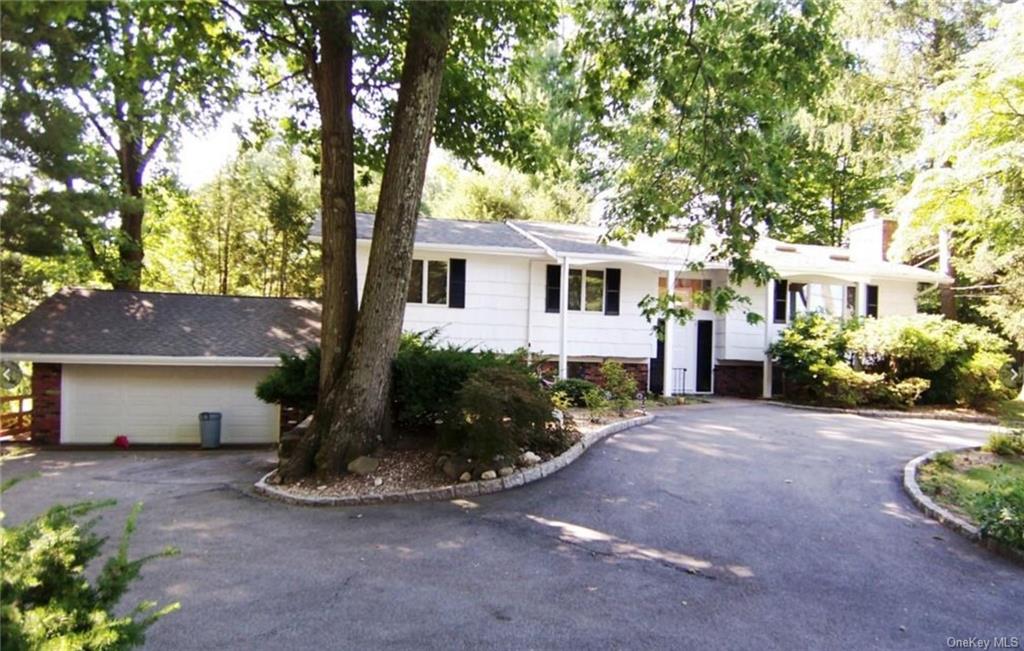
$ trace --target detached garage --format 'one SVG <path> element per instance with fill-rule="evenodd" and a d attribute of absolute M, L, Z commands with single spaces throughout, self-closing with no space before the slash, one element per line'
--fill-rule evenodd
<path fill-rule="evenodd" d="M 108 444 L 121 434 L 141 444 L 198 444 L 198 413 L 211 410 L 222 413 L 222 442 L 226 444 L 275 443 L 280 433 L 280 409 L 256 399 L 255 385 L 279 363 L 279 353 L 299 353 L 319 342 L 320 306 L 305 299 L 241 297 L 67 289 L 55 294 L 5 333 L 0 348 L 3 360 L 32 362 L 32 438 L 39 442 L 69 444 Z"/>

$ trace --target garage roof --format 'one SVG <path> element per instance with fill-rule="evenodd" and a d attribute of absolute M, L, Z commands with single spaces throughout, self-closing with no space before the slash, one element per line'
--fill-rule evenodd
<path fill-rule="evenodd" d="M 313 301 L 295 298 L 273 298 L 120 291 L 67 288 L 49 297 L 34 311 L 7 330 L 0 339 L 3 358 L 41 361 L 93 357 L 189 358 L 211 361 L 232 359 L 243 365 L 248 360 L 274 360 L 281 353 L 298 353 L 319 343 L 320 325 L 320 305 Z"/>

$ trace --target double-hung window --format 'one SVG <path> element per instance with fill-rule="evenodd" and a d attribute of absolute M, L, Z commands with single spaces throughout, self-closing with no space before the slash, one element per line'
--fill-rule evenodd
<path fill-rule="evenodd" d="M 570 268 L 568 272 L 568 293 L 566 299 L 568 311 L 600 313 L 615 315 L 619 315 L 621 270 L 616 268 L 594 269 Z M 557 313 L 559 310 L 561 266 L 557 265 L 548 265 L 546 274 L 545 307 L 547 312 Z"/>
<path fill-rule="evenodd" d="M 465 259 L 429 260 L 414 259 L 411 271 L 407 293 L 407 303 L 418 304 L 445 305 L 455 308 L 463 308 L 465 299 Z"/>

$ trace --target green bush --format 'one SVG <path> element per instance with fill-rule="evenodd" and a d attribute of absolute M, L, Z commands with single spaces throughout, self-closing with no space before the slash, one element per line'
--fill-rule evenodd
<path fill-rule="evenodd" d="M 1024 456 L 1024 430 L 1016 430 L 1009 433 L 997 432 L 990 435 L 988 440 L 984 446 L 984 450 L 1000 456 Z"/>
<path fill-rule="evenodd" d="M 1006 380 L 1004 371 L 1013 359 L 1005 353 L 1008 344 L 998 336 L 979 326 L 944 319 L 936 315 L 914 315 L 865 320 L 847 332 L 847 349 L 866 370 L 883 373 L 895 383 L 914 376 L 930 380 L 929 388 L 921 396 L 921 402 L 937 404 L 955 404 L 985 407 L 1013 396 L 1012 386 Z"/>
<path fill-rule="evenodd" d="M 1000 542 L 1012 548 L 1024 551 L 1024 482 L 1004 478 L 1001 482 L 997 483 L 976 498 L 975 507 L 979 515 L 979 527 L 983 536 Z"/>
<path fill-rule="evenodd" d="M 567 446 L 566 434 L 554 418 L 550 397 L 541 388 L 539 379 L 523 368 L 510 366 L 494 366 L 481 368 L 473 373 L 457 393 L 453 418 L 443 426 L 442 442 L 444 446 L 474 459 L 489 460 L 497 456 L 515 456 L 522 447 L 535 451 L 560 452 Z"/>
<path fill-rule="evenodd" d="M 595 384 L 584 379 L 574 378 L 567 379 L 559 380 L 552 385 L 550 390 L 552 393 L 557 392 L 562 392 L 569 398 L 574 407 L 585 407 L 584 396 L 586 392 L 596 387 Z"/>
<path fill-rule="evenodd" d="M 609 406 L 609 400 L 605 391 L 595 386 L 594 388 L 587 391 L 584 396 L 584 402 L 588 411 L 589 419 L 593 422 L 599 422 L 606 412 Z"/>
<path fill-rule="evenodd" d="M 600 369 L 603 382 L 603 387 L 607 393 L 612 407 L 616 410 L 619 416 L 624 416 L 626 411 L 632 404 L 637 392 L 637 384 L 632 375 L 628 373 L 621 363 L 609 360 L 603 363 Z"/>
<path fill-rule="evenodd" d="M 311 413 L 317 402 L 321 354 L 319 347 L 310 347 L 304 355 L 281 354 L 281 364 L 256 386 L 256 396 L 264 402 L 298 408 Z"/>
<path fill-rule="evenodd" d="M 449 345 L 439 347 L 435 342 L 437 331 L 430 331 L 425 335 L 405 335 L 394 363 L 393 401 L 397 425 L 407 430 L 433 430 L 453 417 L 457 395 L 472 375 L 486 368 L 515 367 L 526 372 L 525 362 L 517 355 L 508 355 Z"/>
<path fill-rule="evenodd" d="M 983 408 L 1012 396 L 1012 389 L 1004 373 L 1011 359 L 1005 352 L 1007 344 L 997 336 L 978 326 L 945 320 L 933 314 L 842 322 L 822 314 L 799 316 L 769 349 L 775 361 L 784 371 L 786 393 L 789 397 L 821 404 L 901 406 L 911 406 L 918 402 L 967 405 Z"/>
<path fill-rule="evenodd" d="M 3 569 L 2 586 L 3 601 L 0 607 L 0 646 L 6 651 L 34 649 L 127 649 L 143 644 L 146 630 L 159 618 L 179 607 L 177 602 L 159 609 L 153 601 L 144 601 L 126 615 L 117 614 L 119 602 L 139 575 L 144 564 L 155 557 L 172 555 L 177 551 L 169 548 L 159 554 L 132 560 L 128 559 L 128 547 L 141 507 L 136 505 L 129 516 L 116 553 L 107 560 L 97 575 L 86 567 L 101 555 L 105 540 L 92 532 L 97 519 L 80 521 L 98 509 L 112 505 L 112 501 L 53 506 L 44 513 L 14 527 L 0 527 L 0 565 Z"/>
<path fill-rule="evenodd" d="M 954 468 L 955 455 L 949 451 L 944 451 L 935 455 L 932 462 L 937 466 L 949 470 Z"/>

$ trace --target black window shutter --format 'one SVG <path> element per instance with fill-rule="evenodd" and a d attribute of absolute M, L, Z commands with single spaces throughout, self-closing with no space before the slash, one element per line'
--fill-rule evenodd
<path fill-rule="evenodd" d="M 879 289 L 877 285 L 866 285 L 866 316 L 878 318 L 878 299 Z"/>
<path fill-rule="evenodd" d="M 549 313 L 558 313 L 560 310 L 560 289 L 561 269 L 560 265 L 547 265 L 545 301 L 545 311 Z"/>
<path fill-rule="evenodd" d="M 454 308 L 465 308 L 465 303 L 466 259 L 449 259 L 449 307 Z"/>
<path fill-rule="evenodd" d="M 773 322 L 778 323 L 786 323 L 787 319 L 787 304 L 788 282 L 785 280 L 776 280 L 774 286 Z"/>
<path fill-rule="evenodd" d="M 620 307 L 620 292 L 621 270 L 616 268 L 608 268 L 605 272 L 605 315 L 618 315 Z"/>

